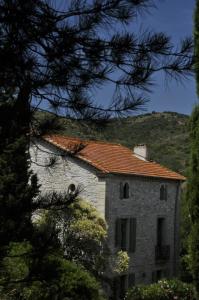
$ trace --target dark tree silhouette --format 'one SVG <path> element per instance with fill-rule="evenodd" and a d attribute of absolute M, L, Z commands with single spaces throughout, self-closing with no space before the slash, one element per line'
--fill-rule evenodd
<path fill-rule="evenodd" d="M 62 1 L 63 9 L 59 11 L 56 5 L 56 1 L 32 0 L 0 0 L 0 147 L 0 214 L 1 268 L 4 280 L 0 284 L 9 284 L 10 277 L 4 271 L 5 261 L 12 251 L 14 243 L 22 243 L 27 240 L 33 248 L 35 253 L 39 253 L 38 249 L 46 249 L 45 253 L 41 251 L 42 255 L 31 257 L 28 275 L 23 275 L 21 281 L 28 282 L 38 277 L 43 281 L 48 279 L 48 273 L 42 272 L 42 267 L 48 270 L 45 258 L 49 249 L 55 254 L 59 243 L 53 235 L 47 238 L 49 245 L 43 244 L 40 234 L 36 233 L 31 219 L 32 213 L 38 208 L 34 199 L 38 193 L 38 187 L 36 177 L 29 172 L 30 161 L 28 151 L 33 113 L 38 108 L 45 108 L 49 106 L 56 111 L 71 117 L 98 120 L 104 120 L 115 114 L 127 114 L 139 108 L 145 103 L 146 95 L 151 89 L 153 76 L 156 72 L 163 72 L 177 80 L 181 80 L 192 72 L 193 59 L 192 54 L 192 43 L 191 39 L 185 39 L 178 47 L 172 44 L 170 38 L 163 33 L 155 33 L 148 31 L 142 34 L 129 33 L 126 26 L 131 24 L 137 15 L 154 4 L 151 0 L 76 0 Z M 108 83 L 115 86 L 112 102 L 108 103 L 104 107 L 96 102 L 94 95 L 97 89 Z M 119 24 L 125 28 L 121 31 Z M 45 299 L 42 293 L 41 299 Z M 51 295 L 49 299 L 55 299 Z"/>
<path fill-rule="evenodd" d="M 189 265 L 197 293 L 197 299 L 199 299 L 199 105 L 197 104 L 193 110 L 191 117 L 190 124 L 191 155 L 190 162 L 188 181 L 187 188 L 186 200 L 188 204 L 189 214 L 189 225 L 190 232 L 188 240 L 188 245 L 189 261 Z M 199 95 L 199 39 L 199 0 L 196 1 L 195 18 L 194 38 L 195 48 L 195 68 L 196 78 L 197 94 Z"/>
<path fill-rule="evenodd" d="M 64 11 L 58 11 L 53 3 L 40 0 L 33 1 L 0 1 L 1 32 L 0 30 L 1 46 L 0 58 L 1 66 L 0 75 L 2 91 L 9 96 L 14 95 L 20 111 L 30 119 L 30 102 L 35 106 L 48 103 L 54 108 L 64 109 L 66 116 L 71 116 L 89 118 L 107 117 L 110 113 L 127 113 L 136 109 L 146 101 L 143 92 L 150 90 L 152 83 L 152 77 L 155 72 L 163 71 L 176 79 L 180 79 L 190 74 L 192 65 L 192 43 L 190 39 L 185 39 L 178 48 L 172 44 L 170 38 L 163 33 L 155 33 L 148 31 L 142 34 L 136 34 L 125 31 L 120 32 L 117 24 L 130 25 L 137 14 L 151 5 L 153 1 L 147 0 L 103 0 L 83 1 L 79 0 L 65 1 L 63 7 Z M 96 103 L 93 95 L 96 88 L 100 87 L 109 82 L 116 86 L 112 103 L 103 107 Z"/>

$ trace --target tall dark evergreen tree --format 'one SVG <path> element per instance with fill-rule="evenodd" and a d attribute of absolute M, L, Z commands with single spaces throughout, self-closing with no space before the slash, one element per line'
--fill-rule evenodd
<path fill-rule="evenodd" d="M 187 202 L 189 203 L 190 225 L 191 228 L 189 238 L 189 256 L 190 254 L 189 262 L 191 271 L 195 285 L 197 293 L 198 300 L 199 298 L 199 105 L 196 105 L 193 111 L 190 122 L 190 130 L 191 148 L 191 152 L 190 167 L 187 188 Z M 199 1 L 196 0 L 195 19 L 194 37 L 195 47 L 195 70 L 196 76 L 197 92 L 199 96 L 199 48 Z"/>
<path fill-rule="evenodd" d="M 198 97 L 199 95 L 199 63 L 199 1 L 197 0 L 196 0 L 195 17 L 194 36 L 194 46 L 196 59 L 195 62 L 195 69 L 196 83 Z"/>
<path fill-rule="evenodd" d="M 142 34 L 136 34 L 118 30 L 118 24 L 129 25 L 139 11 L 146 9 L 153 1 L 147 0 L 78 0 L 62 1 L 61 11 L 56 5 L 57 1 L 31 0 L 0 0 L 0 108 L 0 209 L 1 275 L 4 279 L 0 281 L 2 285 L 13 281 L 4 270 L 5 262 L 18 251 L 24 256 L 23 251 L 16 250 L 16 243 L 27 243 L 26 249 L 31 248 L 31 262 L 28 266 L 27 276 L 23 275 L 21 281 L 32 282 L 39 278 L 43 281 L 52 282 L 52 272 L 43 272 L 48 266 L 42 263 L 53 259 L 45 259 L 48 251 L 55 253 L 59 243 L 57 239 L 47 238 L 48 243 L 54 243 L 52 247 L 45 243 L 39 249 L 45 249 L 43 255 L 38 256 L 38 251 L 35 252 L 35 245 L 40 245 L 43 239 L 34 227 L 31 218 L 32 214 L 38 207 L 34 200 L 38 192 L 37 179 L 29 170 L 30 163 L 28 152 L 30 137 L 33 111 L 38 107 L 45 108 L 49 105 L 54 109 L 71 117 L 101 120 L 107 119 L 114 114 L 129 113 L 143 105 L 145 101 L 145 93 L 149 92 L 152 85 L 152 77 L 154 73 L 162 71 L 176 79 L 189 75 L 192 70 L 192 43 L 190 39 L 183 40 L 177 51 L 166 34 L 149 32 Z M 112 102 L 104 107 L 96 103 L 93 97 L 94 91 L 106 83 L 110 83 L 116 86 Z M 60 261 L 55 263 L 60 267 Z M 40 299 L 45 299 L 43 293 Z"/>
<path fill-rule="evenodd" d="M 191 232 L 190 231 L 189 242 L 190 267 L 196 289 L 199 296 L 199 105 L 194 110 L 191 117 L 190 124 L 191 151 L 191 155 L 189 175 L 188 179 L 187 190 L 187 200 L 189 204 L 189 212 Z"/>

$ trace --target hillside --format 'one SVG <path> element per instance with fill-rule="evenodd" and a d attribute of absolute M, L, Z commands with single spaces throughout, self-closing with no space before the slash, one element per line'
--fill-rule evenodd
<path fill-rule="evenodd" d="M 119 119 L 112 119 L 109 124 L 104 127 L 91 125 L 85 122 L 76 121 L 62 118 L 59 119 L 59 125 L 56 131 L 54 132 L 70 136 L 74 136 L 88 139 L 105 140 L 111 142 L 120 143 L 128 147 L 133 149 L 134 145 L 139 144 L 147 144 L 150 152 L 150 159 L 154 160 L 166 166 L 183 174 L 186 174 L 186 170 L 189 153 L 188 122 L 189 118 L 188 116 L 172 112 L 166 112 L 162 113 L 157 113 L 147 114 Z M 43 114 L 39 113 L 39 120 L 43 119 Z"/>

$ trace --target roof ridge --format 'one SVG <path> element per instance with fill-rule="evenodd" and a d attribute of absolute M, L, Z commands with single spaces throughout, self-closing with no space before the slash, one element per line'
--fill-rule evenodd
<path fill-rule="evenodd" d="M 82 142 L 80 141 L 87 143 L 94 143 L 101 144 L 114 145 L 121 146 L 125 148 L 129 149 L 128 147 L 121 145 L 123 144 L 118 143 L 114 143 L 106 141 L 98 140 L 90 140 L 84 139 L 77 137 L 70 136 L 58 134 L 47 134 L 42 137 L 46 138 L 44 137 L 49 137 L 49 138 L 53 136 L 55 136 L 73 140 L 79 141 Z"/>

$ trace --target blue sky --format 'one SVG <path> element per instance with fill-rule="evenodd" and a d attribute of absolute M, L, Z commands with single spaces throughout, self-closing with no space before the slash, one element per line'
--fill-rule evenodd
<path fill-rule="evenodd" d="M 172 41 L 176 43 L 184 37 L 192 35 L 193 27 L 193 17 L 195 4 L 195 0 L 156 0 L 156 9 L 150 10 L 150 13 L 145 16 L 144 21 L 139 20 L 139 26 L 157 31 L 163 31 L 172 37 Z M 146 106 L 146 112 L 157 111 L 161 112 L 164 111 L 174 111 L 186 114 L 190 114 L 194 105 L 198 100 L 196 94 L 195 82 L 194 78 L 185 81 L 183 85 L 172 82 L 166 84 L 163 76 L 159 75 L 150 97 L 150 102 Z M 104 102 L 106 99 L 111 98 L 112 91 L 110 87 L 106 86 L 103 90 L 97 91 L 96 96 L 98 100 Z"/>
<path fill-rule="evenodd" d="M 161 30 L 165 32 L 172 36 L 173 41 L 177 42 L 185 36 L 191 35 L 193 31 L 193 17 L 195 4 L 195 0 L 164 0 L 159 2 L 158 0 L 157 9 L 152 12 L 148 19 L 150 26 L 155 29 Z M 158 85 L 155 89 L 151 96 L 151 100 L 147 107 L 149 111 L 153 110 L 160 111 L 176 111 L 181 113 L 190 114 L 192 110 L 193 106 L 198 100 L 196 94 L 195 82 L 194 78 L 184 82 L 184 85 L 178 85 L 174 82 L 171 83 L 169 87 L 165 87 L 164 80 L 158 77 Z"/>
<path fill-rule="evenodd" d="M 193 31 L 193 19 L 195 4 L 195 0 L 154 0 L 156 7 L 151 9 L 148 14 L 144 14 L 144 18 L 138 18 L 131 26 L 131 30 L 139 28 L 145 28 L 160 32 L 161 31 L 166 33 L 172 37 L 172 41 L 177 45 L 183 37 L 191 36 Z M 169 84 L 166 84 L 165 79 L 162 74 L 158 74 L 156 83 L 149 97 L 150 101 L 147 103 L 145 112 L 150 112 L 155 111 L 159 112 L 166 111 L 174 111 L 185 114 L 191 114 L 194 104 L 199 101 L 196 92 L 195 81 L 194 77 L 186 81 L 182 84 L 178 84 L 174 81 L 169 82 Z M 114 91 L 110 85 L 106 85 L 100 90 L 94 90 L 93 96 L 98 103 L 107 104 L 111 99 Z M 64 8 L 68 0 L 55 0 L 56 5 L 58 5 L 60 10 Z M 143 111 L 138 112 L 143 114 Z"/>

